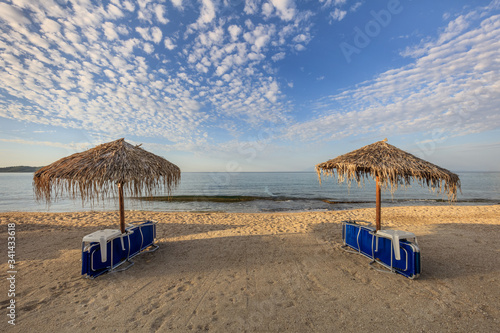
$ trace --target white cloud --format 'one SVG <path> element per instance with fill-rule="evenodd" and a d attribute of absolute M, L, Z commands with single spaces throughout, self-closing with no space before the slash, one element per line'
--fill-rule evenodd
<path fill-rule="evenodd" d="M 171 0 L 172 3 L 174 7 L 175 7 L 180 10 L 184 9 L 183 8 L 183 0 Z"/>
<path fill-rule="evenodd" d="M 163 5 L 157 4 L 155 7 L 155 11 L 156 17 L 159 22 L 163 24 L 167 24 L 169 21 L 165 16 L 166 12 L 165 8 Z"/>
<path fill-rule="evenodd" d="M 296 45 L 295 46 L 295 50 L 298 51 L 304 51 L 306 49 L 305 46 L 301 45 L 302 44 L 298 44 Z"/>
<path fill-rule="evenodd" d="M 266 17 L 270 17 L 272 14 L 274 10 L 274 6 L 270 3 L 267 2 L 262 5 L 262 14 Z"/>
<path fill-rule="evenodd" d="M 244 33 L 243 36 L 244 40 L 250 44 L 253 52 L 260 53 L 261 49 L 267 46 L 270 41 L 276 30 L 275 25 L 269 24 L 271 25 L 260 25 L 256 26 L 254 30 Z"/>
<path fill-rule="evenodd" d="M 43 32 L 48 33 L 59 33 L 61 28 L 60 24 L 50 19 L 46 18 L 43 22 L 41 26 Z"/>
<path fill-rule="evenodd" d="M 274 61 L 278 61 L 284 59 L 286 55 L 285 52 L 280 52 L 272 56 L 272 60 Z"/>
<path fill-rule="evenodd" d="M 343 20 L 347 13 L 347 12 L 338 8 L 337 8 L 332 12 L 331 11 L 330 16 L 333 21 L 339 21 Z"/>
<path fill-rule="evenodd" d="M 31 145 L 36 145 L 38 146 L 63 148 L 68 150 L 72 150 L 81 151 L 89 148 L 90 144 L 88 142 L 82 143 L 65 143 L 46 141 L 40 141 L 20 139 L 4 139 L 0 138 L 0 141 L 5 142 L 22 144 Z"/>
<path fill-rule="evenodd" d="M 448 137 L 498 129 L 500 122 L 500 113 L 498 107 L 500 103 L 500 80 L 500 63 L 495 59 L 500 59 L 500 16 L 496 15 L 481 19 L 479 15 L 469 15 L 466 23 L 461 16 L 454 21 L 434 40 L 424 44 L 411 52 L 416 58 L 413 64 L 385 72 L 356 88 L 317 101 L 316 109 L 321 115 L 307 122 L 291 126 L 287 132 L 286 137 L 300 137 L 305 140 L 337 139 L 352 135 L 374 133 L 378 135 L 393 135 L 438 130 Z M 448 28 L 455 27 L 471 26 L 478 20 L 482 21 L 466 31 L 461 28 Z"/>
<path fill-rule="evenodd" d="M 112 71 L 108 69 L 105 69 L 104 71 L 105 75 L 112 79 L 114 79 L 116 76 L 116 74 Z"/>
<path fill-rule="evenodd" d="M 160 43 L 162 39 L 162 32 L 160 28 L 156 27 L 147 27 L 143 28 L 139 27 L 136 27 L 136 31 L 140 34 L 142 38 L 146 41 L 154 42 L 156 44 Z"/>
<path fill-rule="evenodd" d="M 190 24 L 185 34 L 187 38 L 187 36 L 198 30 L 202 30 L 215 20 L 216 16 L 216 8 L 214 3 L 210 0 L 200 0 L 201 4 L 200 13 L 198 18 L 195 23 Z"/>
<path fill-rule="evenodd" d="M 197 71 L 201 73 L 208 73 L 209 69 L 201 63 L 197 63 L 196 66 L 195 65 Z M 204 96 L 204 92 L 203 94 L 200 96 Z"/>
<path fill-rule="evenodd" d="M 268 86 L 268 89 L 265 95 L 267 99 L 269 99 L 271 102 L 276 103 L 277 99 L 277 95 L 279 92 L 279 88 L 278 84 L 274 81 Z"/>
<path fill-rule="evenodd" d="M 135 9 L 135 7 L 132 2 L 128 1 L 123 1 L 123 3 L 122 3 L 124 8 L 130 12 L 133 12 Z"/>
<path fill-rule="evenodd" d="M 172 40 L 168 37 L 166 37 L 164 41 L 165 47 L 170 50 L 173 50 L 176 46 Z"/>
<path fill-rule="evenodd" d="M 210 105 L 217 113 L 214 117 L 219 119 L 223 116 L 232 119 L 242 119 L 248 123 L 246 128 L 256 126 L 264 121 L 276 121 L 283 110 L 279 102 L 281 93 L 277 84 L 272 84 L 262 73 L 258 66 L 265 58 L 265 53 L 272 39 L 276 37 L 276 28 L 272 25 L 259 25 L 255 26 L 247 21 L 246 26 L 229 25 L 228 30 L 222 29 L 223 21 L 209 30 L 198 35 L 193 46 L 184 51 L 188 62 L 197 73 L 210 73 L 221 79 L 217 80 L 208 79 L 209 76 L 200 77 L 201 84 L 198 96 L 208 99 L 206 104 Z"/>
<path fill-rule="evenodd" d="M 222 27 L 217 27 L 207 33 L 207 35 L 209 42 L 210 45 L 219 45 L 223 42 L 224 36 L 224 31 Z"/>
<path fill-rule="evenodd" d="M 255 25 L 253 23 L 250 19 L 246 19 L 248 20 L 245 20 L 245 27 L 250 30 L 254 29 Z"/>
<path fill-rule="evenodd" d="M 420 57 L 437 45 L 443 44 L 457 36 L 466 30 L 470 25 L 470 21 L 479 19 L 481 17 L 490 10 L 500 8 L 500 2 L 497 0 L 491 2 L 488 6 L 466 13 L 468 14 L 461 15 L 449 22 L 447 26 L 443 30 L 437 40 L 429 42 L 427 41 L 423 42 L 419 45 L 412 47 L 407 47 L 401 54 L 402 56 L 413 57 Z"/>
<path fill-rule="evenodd" d="M 346 4 L 347 0 L 320 0 L 318 1 L 322 4 L 322 8 L 323 7 L 340 6 Z"/>
<path fill-rule="evenodd" d="M 293 41 L 293 42 L 297 43 L 301 43 L 305 42 L 309 40 L 309 37 L 307 35 L 303 34 L 300 34 L 296 36 L 292 39 Z"/>
<path fill-rule="evenodd" d="M 188 98 L 190 90 L 177 80 L 169 80 L 168 73 L 161 68 L 156 72 L 145 59 L 133 55 L 134 48 L 140 46 L 153 55 L 154 47 L 151 43 L 142 44 L 135 38 L 120 40 L 117 33 L 128 34 L 128 29 L 123 26 L 116 28 L 115 22 L 105 21 L 105 15 L 98 15 L 99 8 L 89 6 L 84 14 L 79 8 L 67 7 L 62 19 L 57 20 L 60 27 L 50 21 L 44 21 L 44 15 L 30 16 L 35 24 L 43 25 L 43 29 L 30 31 L 16 26 L 17 32 L 4 25 L 0 26 L 0 43 L 8 47 L 2 56 L 0 63 L 3 78 L 0 82 L 0 90 L 5 98 L 22 99 L 23 103 L 0 101 L 0 117 L 69 128 L 75 128 L 105 133 L 141 133 L 146 136 L 162 136 L 172 141 L 197 140 L 198 128 L 205 117 L 198 101 Z M 145 40 L 158 43 L 162 38 L 161 30 L 156 27 L 148 27 L 139 32 Z M 20 58 L 15 51 L 23 49 L 34 56 Z M 47 40 L 41 35 L 42 31 L 50 35 Z M 189 77 L 186 84 L 197 85 Z M 20 16 L 22 12 L 14 10 L 13 14 Z M 72 57 L 65 58 L 65 53 L 72 53 Z M 101 32 L 93 27 L 103 27 Z M 15 17 L 20 23 L 23 17 Z M 114 43 L 107 43 L 106 39 L 111 39 Z"/>
<path fill-rule="evenodd" d="M 297 45 L 306 45 L 310 39 L 309 30 L 312 23 L 296 8 L 293 1 L 267 1 L 272 11 L 272 20 L 263 21 L 259 14 L 264 1 L 245 1 L 245 10 L 250 13 L 255 4 L 255 17 L 245 17 L 243 13 L 218 17 L 217 7 L 223 5 L 218 1 L 202 0 L 190 2 L 172 1 L 173 7 L 183 10 L 199 5 L 200 9 L 189 22 L 190 15 L 172 10 L 168 2 L 139 1 L 135 2 L 114 0 L 104 6 L 90 1 L 75 1 L 73 6 L 62 6 L 50 1 L 24 1 L 25 11 L 0 2 L 0 21 L 0 38 L 2 79 L 0 83 L 0 117 L 112 135 L 136 133 L 152 137 L 162 137 L 175 143 L 184 142 L 186 146 L 202 141 L 207 129 L 227 121 L 235 124 L 233 133 L 254 129 L 266 122 L 280 122 L 288 107 L 275 77 L 276 69 L 271 61 L 278 61 Z M 174 29 L 175 22 L 168 20 L 170 14 L 185 15 L 185 21 Z"/>
<path fill-rule="evenodd" d="M 228 27 L 228 30 L 230 34 L 231 38 L 232 41 L 234 42 L 239 39 L 238 38 L 242 31 L 242 28 L 237 25 L 232 25 Z"/>
<path fill-rule="evenodd" d="M 157 44 L 161 42 L 162 38 L 162 32 L 160 28 L 156 27 L 152 27 L 151 29 L 151 33 L 152 41 Z"/>
<path fill-rule="evenodd" d="M 269 42 L 271 38 L 269 35 L 259 35 L 255 40 L 254 46 L 255 46 L 257 51 L 266 46 Z"/>
<path fill-rule="evenodd" d="M 212 22 L 215 18 L 215 8 L 214 3 L 210 0 L 202 0 L 202 6 L 199 18 L 198 17 L 197 23 L 200 25 L 206 24 Z"/>
<path fill-rule="evenodd" d="M 120 45 L 115 46 L 114 49 L 117 53 L 122 55 L 125 57 L 129 57 L 132 55 L 134 48 L 140 44 L 139 40 L 135 38 L 130 38 L 132 39 L 124 40 L 120 41 Z"/>
<path fill-rule="evenodd" d="M 124 16 L 123 12 L 117 7 L 114 5 L 110 4 L 108 7 L 107 13 L 106 17 L 108 18 L 115 19 L 120 18 Z"/>
<path fill-rule="evenodd" d="M 272 5 L 273 4 L 277 11 L 279 16 L 282 20 L 289 21 L 293 19 L 296 13 L 295 6 L 295 4 L 293 0 L 271 0 Z"/>
<path fill-rule="evenodd" d="M 353 12 L 357 11 L 362 5 L 362 2 L 356 2 L 355 4 L 351 6 L 350 11 Z"/>
<path fill-rule="evenodd" d="M 16 27 L 20 24 L 30 24 L 31 22 L 30 20 L 23 15 L 22 11 L 21 11 L 17 8 L 13 6 L 11 6 L 5 3 L 0 3 L 0 19 L 14 27 Z"/>
<path fill-rule="evenodd" d="M 169 21 L 166 15 L 166 9 L 164 5 L 151 0 L 143 0 L 137 1 L 138 7 L 137 14 L 137 18 L 151 25 L 157 23 L 163 24 L 167 24 Z M 164 0 L 159 2 L 165 2 Z"/>
<path fill-rule="evenodd" d="M 245 4 L 244 11 L 246 14 L 251 15 L 256 14 L 258 11 L 260 0 L 245 0 Z"/>
<path fill-rule="evenodd" d="M 437 44 L 441 44 L 455 37 L 464 31 L 468 28 L 469 24 L 467 17 L 463 16 L 460 16 L 454 20 L 450 22 L 443 33 L 441 33 L 439 40 L 438 39 Z M 471 14 L 467 15 L 468 16 L 473 16 L 472 12 Z"/>
<path fill-rule="evenodd" d="M 105 22 L 103 25 L 103 27 L 104 33 L 108 40 L 112 40 L 119 39 L 119 37 L 116 31 L 116 29 L 113 23 L 109 22 Z"/>
<path fill-rule="evenodd" d="M 144 40 L 151 40 L 151 38 L 149 34 L 149 28 L 146 28 L 136 27 L 136 32 L 138 32 Z"/>
<path fill-rule="evenodd" d="M 119 34 L 124 35 L 128 35 L 129 31 L 127 27 L 124 25 L 118 25 L 120 26 L 116 27 L 116 30 Z"/>
<path fill-rule="evenodd" d="M 329 19 L 329 23 L 331 24 L 336 21 L 340 21 L 344 19 L 347 13 L 347 9 L 341 9 L 347 4 L 347 0 L 320 0 L 323 9 L 328 9 L 332 8 L 333 10 L 328 14 Z M 355 12 L 363 3 L 359 1 L 354 4 L 348 9 L 351 12 Z"/>

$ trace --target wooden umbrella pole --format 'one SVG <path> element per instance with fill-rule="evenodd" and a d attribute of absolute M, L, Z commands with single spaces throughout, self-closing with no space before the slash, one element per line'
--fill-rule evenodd
<path fill-rule="evenodd" d="M 376 229 L 377 231 L 381 229 L 381 190 L 380 185 L 379 178 L 377 175 L 376 180 Z"/>
<path fill-rule="evenodd" d="M 122 234 L 125 233 L 125 224 L 124 207 L 123 188 L 122 184 L 120 183 L 118 183 L 119 195 L 119 201 L 120 221 L 120 229 Z"/>

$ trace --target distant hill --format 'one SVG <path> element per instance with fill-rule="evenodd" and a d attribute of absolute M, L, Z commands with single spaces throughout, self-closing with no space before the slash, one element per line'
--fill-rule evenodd
<path fill-rule="evenodd" d="M 0 172 L 3 173 L 16 173 L 24 172 L 28 173 L 34 172 L 41 168 L 41 167 L 21 166 L 14 166 L 10 167 L 6 167 L 0 168 Z"/>

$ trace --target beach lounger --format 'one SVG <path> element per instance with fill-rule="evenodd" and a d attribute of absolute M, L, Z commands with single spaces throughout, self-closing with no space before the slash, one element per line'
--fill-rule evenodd
<path fill-rule="evenodd" d="M 119 271 L 127 269 L 131 267 L 134 263 L 130 259 L 142 253 L 155 251 L 159 247 L 154 243 L 156 236 L 156 221 L 147 221 L 145 222 L 137 222 L 130 224 L 125 233 L 121 234 L 120 230 L 110 229 L 100 230 L 85 236 L 82 241 L 82 274 L 89 278 L 93 278 L 110 271 Z M 117 269 L 125 263 L 129 263 L 126 267 Z"/>
<path fill-rule="evenodd" d="M 342 228 L 343 248 L 350 248 L 348 252 L 358 253 L 372 260 L 371 264 L 380 264 L 387 271 L 400 274 L 414 280 L 419 276 L 421 271 L 420 252 L 416 238 L 413 233 L 397 230 L 380 230 L 377 232 L 370 222 L 362 221 L 342 221 Z"/>

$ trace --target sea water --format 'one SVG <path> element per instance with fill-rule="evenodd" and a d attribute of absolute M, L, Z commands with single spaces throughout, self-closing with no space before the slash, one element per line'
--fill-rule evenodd
<path fill-rule="evenodd" d="M 152 202 L 140 200 L 136 198 L 126 198 L 124 207 L 128 210 L 178 211 L 268 212 L 311 211 L 320 211 L 370 207 L 375 206 L 375 182 L 370 178 L 366 178 L 364 186 L 358 187 L 354 181 L 349 188 L 346 184 L 338 184 L 335 178 L 323 178 L 321 186 L 316 173 L 312 172 L 266 172 L 261 173 L 182 173 L 180 185 L 172 193 L 174 201 L 158 201 Z M 116 210 L 118 205 L 116 197 L 92 204 L 86 203 L 82 206 L 81 200 L 72 200 L 65 197 L 49 205 L 35 200 L 32 183 L 33 173 L 0 173 L 0 211 L 47 212 L 60 212 L 100 210 Z M 459 176 L 462 184 L 462 192 L 457 195 L 457 205 L 500 204 L 500 172 L 460 172 Z M 448 205 L 447 196 L 434 193 L 414 182 L 411 187 L 405 188 L 401 187 L 393 194 L 388 190 L 382 192 L 382 206 L 423 205 Z M 183 198 L 179 202 L 179 196 L 189 196 Z"/>

